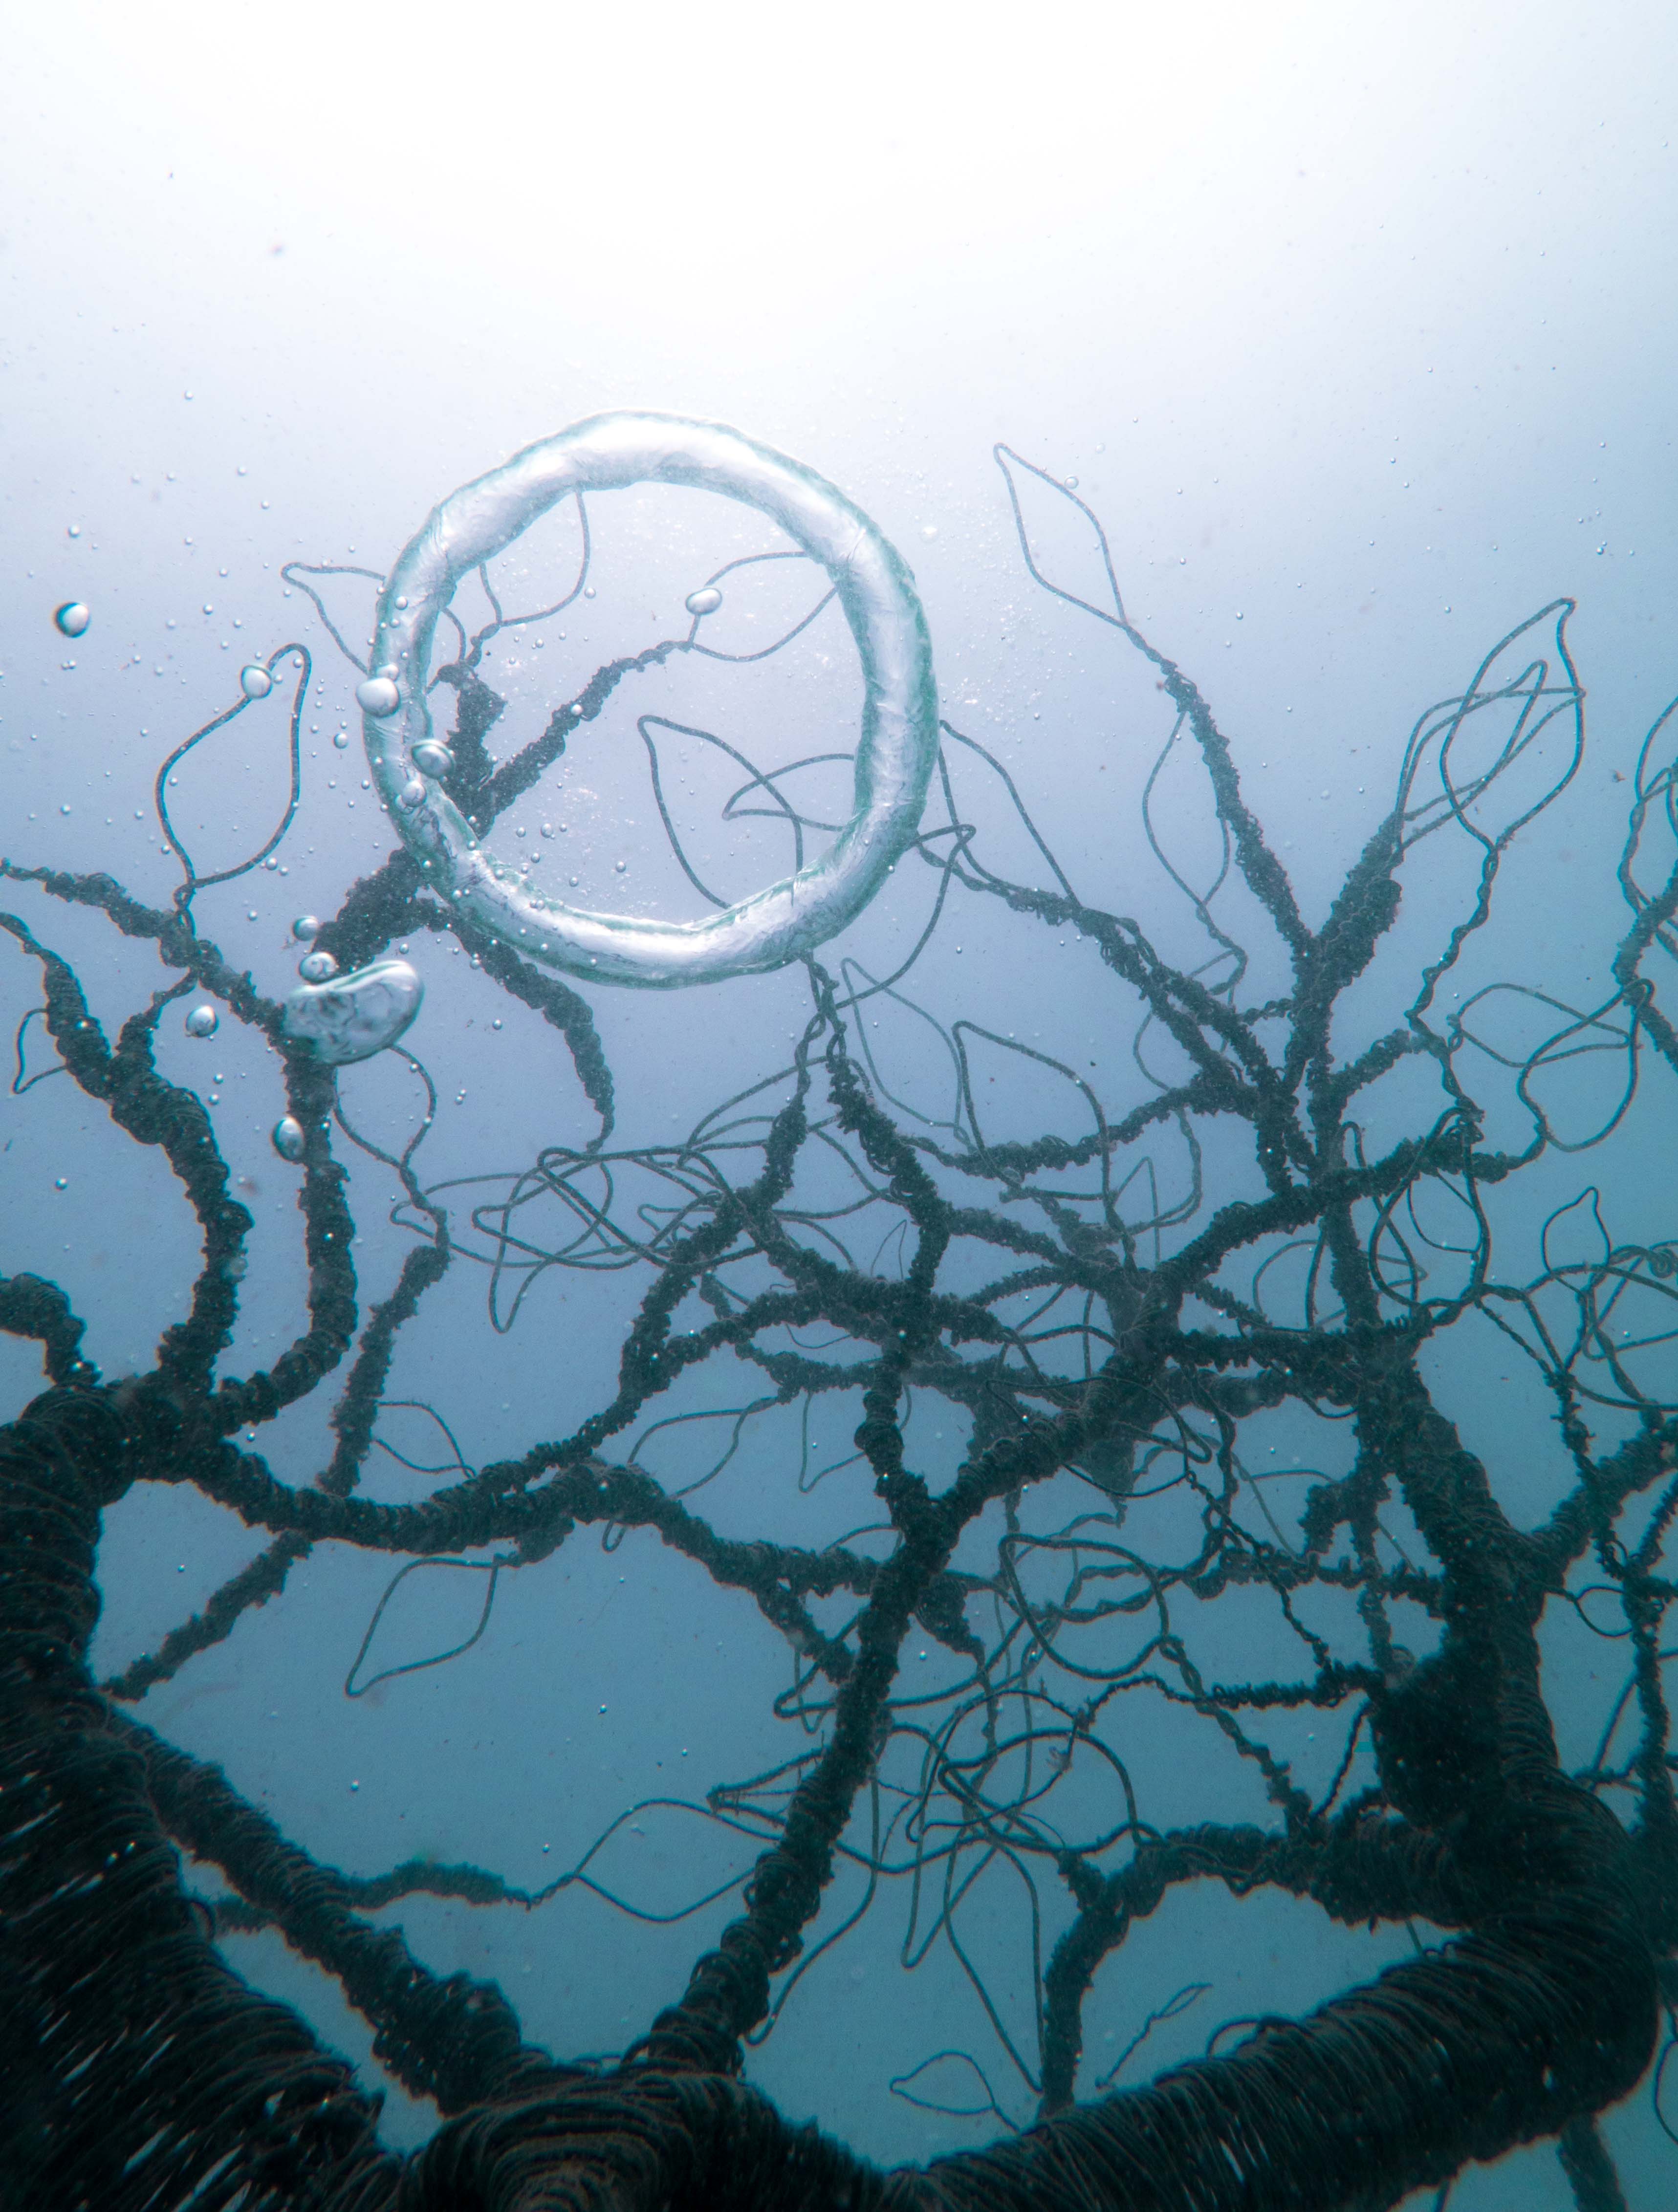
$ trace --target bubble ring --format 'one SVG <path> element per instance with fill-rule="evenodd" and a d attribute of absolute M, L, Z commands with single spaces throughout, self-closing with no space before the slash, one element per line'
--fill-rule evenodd
<path fill-rule="evenodd" d="M 938 712 L 927 627 L 906 564 L 870 520 L 836 489 L 805 466 L 725 427 L 654 414 L 623 412 L 593 417 L 529 447 L 440 504 L 401 556 L 380 599 L 372 666 L 395 678 L 398 702 L 387 715 L 364 714 L 366 751 L 380 797 L 433 888 L 514 949 L 545 966 L 595 981 L 665 988 L 771 969 L 815 949 L 859 915 L 915 835 L 939 745 Z M 535 520 L 572 492 L 627 488 L 647 482 L 702 488 L 747 504 L 775 521 L 831 578 L 857 646 L 866 684 L 851 815 L 826 853 L 788 878 L 698 921 L 679 923 L 581 909 L 544 896 L 487 848 L 437 781 L 413 762 L 414 750 L 434 736 L 425 690 L 435 627 L 461 577 L 503 550 Z"/>

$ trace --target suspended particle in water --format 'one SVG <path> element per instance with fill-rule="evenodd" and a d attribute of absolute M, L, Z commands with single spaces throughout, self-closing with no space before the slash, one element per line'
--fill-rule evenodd
<path fill-rule="evenodd" d="M 320 983 L 329 981 L 338 973 L 338 963 L 331 953 L 323 949 L 311 951 L 300 961 L 298 972 L 306 982 Z"/>
<path fill-rule="evenodd" d="M 366 714 L 376 719 L 386 719 L 396 711 L 400 702 L 400 696 L 397 684 L 392 677 L 380 673 L 365 680 L 357 686 L 356 695 L 357 702 Z"/>
<path fill-rule="evenodd" d="M 319 918 L 309 913 L 295 917 L 291 926 L 292 936 L 300 942 L 309 942 L 318 934 L 321 926 Z"/>
<path fill-rule="evenodd" d="M 696 590 L 689 595 L 684 603 L 687 612 L 697 617 L 702 617 L 717 611 L 721 606 L 723 595 L 718 588 L 708 586 Z"/>
<path fill-rule="evenodd" d="M 294 1164 L 301 1161 L 304 1155 L 306 1140 L 303 1128 L 300 1121 L 294 1116 L 288 1115 L 277 1121 L 271 1132 L 271 1142 L 276 1152 L 281 1158 Z"/>
<path fill-rule="evenodd" d="M 273 678 L 268 669 L 262 665 L 252 663 L 241 669 L 240 678 L 241 690 L 247 699 L 256 701 L 266 696 L 273 690 Z"/>
<path fill-rule="evenodd" d="M 205 1003 L 193 1007 L 185 1017 L 185 1026 L 187 1034 L 196 1038 L 206 1039 L 216 1034 L 219 1025 L 219 1014 L 212 1005 Z"/>
<path fill-rule="evenodd" d="M 445 777 L 454 769 L 455 760 L 452 751 L 445 744 L 435 739 L 427 739 L 414 747 L 411 757 L 415 765 L 425 775 L 435 777 Z"/>
<path fill-rule="evenodd" d="M 61 605 L 55 610 L 53 618 L 56 626 L 64 636 L 74 639 L 82 636 L 88 629 L 91 620 L 90 610 L 84 603 L 73 600 Z"/>

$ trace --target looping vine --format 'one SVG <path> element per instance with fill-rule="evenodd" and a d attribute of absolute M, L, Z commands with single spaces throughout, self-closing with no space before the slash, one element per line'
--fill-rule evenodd
<path fill-rule="evenodd" d="M 618 1085 L 586 999 L 449 913 L 399 850 L 344 893 L 314 938 L 357 967 L 403 937 L 451 939 L 564 1042 L 593 1131 L 520 1164 L 435 1178 L 435 1084 L 400 1151 L 367 1134 L 353 1092 L 285 1041 L 277 1006 L 200 927 L 202 896 L 259 864 L 301 800 L 298 718 L 284 820 L 252 859 L 198 872 L 167 808 L 179 762 L 244 708 L 203 726 L 158 773 L 158 820 L 185 874 L 169 906 L 137 902 L 113 877 L 0 864 L 31 905 L 0 919 L 43 1000 L 18 1032 L 19 1113 L 56 1073 L 157 1152 L 193 1211 L 204 1255 L 147 1371 L 106 1381 L 82 1352 L 84 1328 L 61 1289 L 31 1273 L 0 1278 L 0 1328 L 40 1346 L 47 1392 L 0 1434 L 0 2162 L 37 2204 L 1220 2207 L 1392 2202 L 1540 2136 L 1553 2137 L 1578 2203 L 1614 2202 L 1614 2163 L 1594 2120 L 1653 2051 L 1678 1946 L 1678 1808 L 1667 1708 L 1678 1515 L 1678 1222 L 1544 1177 L 1610 1147 L 1647 1086 L 1678 1077 L 1666 963 L 1678 957 L 1673 708 L 1651 732 L 1618 869 L 1628 918 L 1596 1006 L 1476 973 L 1501 877 L 1531 823 L 1568 791 L 1585 738 L 1570 601 L 1541 610 L 1414 726 L 1389 802 L 1324 916 L 1310 920 L 1195 684 L 1128 614 L 1095 513 L 1043 470 L 997 448 L 1026 571 L 1145 660 L 1164 701 L 1146 834 L 1176 910 L 1147 927 L 1075 886 L 998 756 L 945 724 L 939 816 L 926 822 L 898 881 L 929 893 L 912 950 L 887 975 L 806 962 L 807 1012 L 781 1063 L 657 1145 L 614 1141 Z M 599 1870 L 626 1814 L 539 1892 L 487 1868 L 412 1859 L 374 1876 L 320 1863 L 225 1777 L 126 1711 L 287 1587 L 320 1545 L 394 1564 L 344 1686 L 374 1686 L 462 1657 L 495 1636 L 494 1597 L 591 1533 L 645 1533 L 785 1643 L 790 1750 L 765 1771 L 636 1807 L 702 1826 L 737 1856 L 654 1908 Z M 947 2118 L 1000 2126 L 990 2145 L 890 2173 L 793 2124 L 739 2077 L 863 1922 L 894 1911 L 906 1971 L 937 1954 L 972 1995 L 951 2042 L 891 2079 L 896 2095 Z M 481 835 L 599 719 L 628 702 L 660 822 L 688 880 L 714 902 L 688 856 L 666 781 L 668 741 L 687 739 L 739 769 L 724 819 L 759 814 L 791 838 L 795 866 L 833 824 L 799 803 L 829 755 L 761 763 L 731 736 L 633 709 L 653 669 L 692 654 L 751 665 L 818 634 L 823 598 L 763 652 L 724 653 L 693 630 L 609 662 L 498 761 L 497 642 L 586 589 L 595 539 L 579 500 L 582 561 L 568 596 L 508 617 L 483 575 L 490 617 L 431 678 L 455 692 L 447 788 Z M 404 1897 L 534 1910 L 575 1887 L 672 1927 L 728 1901 L 666 2003 L 608 2057 L 559 2058 L 528 2045 L 503 1994 L 435 1972 L 371 1915 Z M 471 1270 L 507 1332 L 568 1280 L 621 1291 L 626 1317 L 614 1379 L 566 1434 L 476 1465 L 423 1400 L 399 1395 L 404 1330 Z M 1443 1939 L 1299 2019 L 1213 2021 L 1215 1986 L 1167 1988 L 1092 2049 L 1131 1933 L 1193 1884 L 1268 1890 L 1352 1929 L 1426 1923 Z M 234 1371 L 252 1222 L 206 1106 L 155 1054 L 163 1012 L 190 989 L 277 1052 L 301 1133 L 305 1312 L 265 1369 Z M 143 1481 L 188 1486 L 265 1534 L 263 1550 L 154 1649 L 97 1686 L 87 1672 L 100 1513 Z M 381 2062 L 445 2117 L 405 2160 L 380 2146 L 374 2107 L 337 2060 L 229 1971 L 217 1942 L 277 1927 L 372 2023 Z M 1064 951 L 1106 994 L 1099 1054 L 1012 1033 L 924 984 L 954 915 L 1012 930 L 1045 975 Z M 1433 1359 L 1464 1342 L 1562 1442 L 1564 1492 L 1541 1519 L 1453 1424 Z M 702 1492 L 760 1443 L 793 1505 L 848 1482 L 866 1519 L 830 1541 L 743 1539 L 707 1519 Z M 52 902 L 100 915 L 171 978 L 112 1041 L 48 939 Z M 1543 1697 L 1540 1638 L 1563 1616 L 1624 1665 L 1593 1755 L 1568 1765 Z M 387 1606 L 423 1567 L 483 1578 L 476 1627 L 424 1657 L 381 1662 Z M 369 1304 L 358 1279 L 343 1140 L 395 1175 L 396 1280 Z M 331 1446 L 312 1481 L 281 1479 L 263 1431 L 336 1377 Z M 1177 1818 L 1146 1750 L 1167 1723 L 1243 1818 Z M 1032 520 L 1046 500 L 1093 533 L 1105 602 L 1054 581 Z M 1193 764 L 1217 832 L 1209 867 L 1169 856 L 1168 781 Z M 1207 2055 L 1116 2088 L 1148 2039 L 1203 2010 Z M 1064 1133 L 1005 1136 L 1015 1085 L 1058 1100 Z M 212 1906 L 183 1892 L 172 1842 L 215 1866 L 230 1893 Z M 1405 897 L 1421 868 L 1462 866 L 1456 910 Z M 413 1503 L 367 1494 L 375 1450 L 423 1486 Z M 994 1927 L 1006 1917 L 1016 1966 L 1000 1977 Z"/>

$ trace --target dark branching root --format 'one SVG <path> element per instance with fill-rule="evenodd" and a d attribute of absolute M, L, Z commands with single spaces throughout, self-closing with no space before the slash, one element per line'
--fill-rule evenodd
<path fill-rule="evenodd" d="M 598 1133 L 549 1150 L 460 1231 L 411 1146 L 400 1219 L 414 1234 L 395 1285 L 364 1314 L 331 1076 L 283 1043 L 277 1010 L 198 932 L 192 864 L 171 908 L 147 908 L 112 878 L 4 865 L 4 874 L 151 943 L 169 979 L 112 1042 L 70 966 L 18 915 L 0 920 L 36 967 L 46 1030 L 69 1078 L 134 1142 L 159 1150 L 194 1211 L 204 1263 L 151 1369 L 106 1382 L 82 1355 L 83 1328 L 58 1286 L 27 1273 L 0 1279 L 0 1328 L 39 1345 L 49 1389 L 0 1435 L 0 2205 L 1257 2212 L 1390 2203 L 1518 2145 L 1549 2137 L 1586 2212 L 1621 2201 L 1596 2118 L 1649 2067 L 1678 1942 L 1678 1855 L 1663 1664 L 1678 1419 L 1649 1378 L 1678 1328 L 1678 1254 L 1662 1224 L 1523 1280 L 1499 1273 L 1499 1197 L 1556 1142 L 1541 1104 L 1546 1073 L 1572 1052 L 1614 1053 L 1626 1090 L 1678 1077 L 1678 1040 L 1653 978 L 1678 953 L 1678 867 L 1645 882 L 1674 793 L 1662 718 L 1639 767 L 1621 869 L 1630 925 L 1606 1006 L 1562 1011 L 1515 1060 L 1482 1048 L 1475 997 L 1445 1015 L 1439 983 L 1488 921 L 1498 868 L 1525 822 L 1566 788 L 1583 741 L 1563 607 L 1542 611 L 1416 727 L 1399 791 L 1318 929 L 1243 795 L 1234 754 L 1194 684 L 1124 614 L 1078 600 L 1152 663 L 1224 839 L 1218 883 L 1194 890 L 1155 846 L 1211 948 L 1192 971 L 1073 888 L 996 762 L 953 728 L 919 851 L 950 899 L 1007 911 L 1034 959 L 1046 939 L 1076 931 L 1140 1034 L 1133 1099 L 1110 1115 L 1092 1081 L 1039 1052 L 1087 1104 L 1090 1133 L 988 1139 L 976 1104 L 973 1053 L 1012 1042 L 940 1020 L 885 981 L 811 966 L 812 1015 L 789 1066 L 722 1105 L 684 1144 L 613 1151 L 614 1085 L 586 1001 L 461 922 L 399 850 L 354 886 L 318 941 L 346 969 L 404 938 L 447 933 L 562 1037 Z M 786 1639 L 808 1749 L 698 1811 L 760 1847 L 716 1946 L 692 1961 L 684 1987 L 617 2062 L 575 2063 L 526 2043 L 501 1990 L 437 1974 L 370 1915 L 416 1893 L 487 1908 L 539 1899 L 485 1869 L 414 1860 L 376 1877 L 316 1862 L 219 1772 L 124 1710 L 282 1595 L 313 1546 L 463 1566 L 495 1546 L 479 1634 L 496 1577 L 599 1529 L 644 1529 Z M 835 1932 L 821 1923 L 841 1870 L 866 1877 L 865 1908 L 906 1882 L 975 1982 L 1035 2117 L 984 2148 L 887 2172 L 787 2121 L 741 2077 L 789 1992 Z M 570 1436 L 447 1478 L 407 1505 L 362 1492 L 404 1329 L 461 1261 L 489 1269 L 494 1311 L 556 1268 L 627 1273 L 638 1286 L 614 1389 Z M 1104 1970 L 1141 1922 L 1187 1884 L 1301 1899 L 1348 1928 L 1426 1923 L 1436 1944 L 1299 2020 L 1249 2023 L 1244 2037 L 1138 2089 L 1084 2076 L 1086 2011 Z M 188 989 L 205 993 L 282 1052 L 289 1106 L 308 1133 L 300 1194 L 307 1318 L 265 1371 L 226 1372 L 250 1216 L 231 1194 L 210 1113 L 153 1058 L 159 1018 Z M 811 1486 L 858 1463 L 879 1502 L 872 1548 L 725 1538 L 640 1456 L 684 1411 L 683 1378 L 726 1357 L 762 1394 L 732 1412 L 716 1472 L 753 1422 L 796 1408 Z M 192 1620 L 98 1686 L 87 1671 L 100 1514 L 141 1480 L 193 1485 L 269 1541 Z M 1425 1379 L 1429 1344 L 1468 1322 L 1500 1331 L 1549 1397 L 1574 1486 L 1537 1529 L 1511 1518 Z M 377 2104 L 288 2008 L 256 1995 L 226 1964 L 215 1938 L 276 1927 L 370 2022 L 381 2063 L 444 2116 L 405 2160 L 380 2146 Z M 688 645 L 665 643 L 604 669 L 539 737 L 498 763 L 489 749 L 503 704 L 483 672 L 495 618 L 438 676 L 456 694 L 450 793 L 481 831 L 622 687 Z M 1349 1060 L 1338 1055 L 1346 994 L 1383 955 L 1416 845 L 1438 830 L 1467 837 L 1475 866 L 1463 915 L 1399 1019 Z M 1136 1698 L 1165 1700 L 1198 1748 L 1257 1778 L 1269 1820 L 1159 1828 L 1125 1764 L 1125 1718 Z M 1548 1610 L 1623 1638 L 1626 1690 L 1596 1759 L 1570 1772 L 1543 1701 L 1538 1634 Z M 1026 2033 L 1006 2021 L 961 1945 L 961 1914 L 982 1865 L 1006 1865 L 1053 1930 Z M 1194 1609 L 1262 1595 L 1298 1656 L 1295 1670 L 1268 1680 L 1209 1681 L 1193 1651 Z M 891 1092 L 862 1008 L 896 1003 L 921 1017 L 947 1052 L 954 1105 L 941 1121 Z M 304 1487 L 274 1474 L 242 1431 L 336 1382 L 331 1462 Z M 1249 1425 L 1341 1423 L 1345 1470 L 1273 1508 Z M 1014 881 L 962 811 L 968 781 L 1005 792 L 1048 872 Z M 1367 1095 L 1403 1061 L 1437 1079 L 1436 1103 L 1407 1134 L 1376 1145 L 1360 1119 Z M 1340 1773 L 1314 1800 L 1266 1729 L 1307 1709 L 1344 1738 Z M 1490 1109 L 1469 1088 L 1489 1063 L 1510 1068 L 1530 1133 L 1517 1150 L 1484 1136 Z M 940 1486 L 924 1472 L 915 1401 L 938 1402 L 966 1455 Z M 1196 1532 L 1181 1557 L 1144 1534 L 1146 1501 L 1174 1492 Z M 830 1401 L 859 1410 L 850 1461 L 818 1465 Z M 183 1889 L 177 1847 L 225 1877 L 231 1894 L 207 1905 Z M 932 1693 L 904 1679 L 911 1633 L 946 1662 Z M 1531 789 L 1534 738 L 1560 730 L 1565 764 Z M 1003 453 L 1024 551 L 1031 477 Z M 984 1514 L 1004 1532 L 985 1572 L 969 1564 Z M 1292 1255 L 1306 1287 L 1290 1306 L 1270 1271 Z M 1243 996 L 1255 960 L 1276 968 L 1275 995 Z M 1429 1228 L 1448 1201 L 1462 1227 L 1443 1244 Z"/>

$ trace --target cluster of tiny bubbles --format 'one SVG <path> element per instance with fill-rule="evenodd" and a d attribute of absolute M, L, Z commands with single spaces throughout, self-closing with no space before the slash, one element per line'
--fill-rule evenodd
<path fill-rule="evenodd" d="M 282 1158 L 295 1164 L 301 1161 L 304 1155 L 306 1141 L 304 1130 L 300 1121 L 292 1115 L 286 1115 L 277 1121 L 271 1132 L 271 1141 L 275 1151 Z"/>
<path fill-rule="evenodd" d="M 254 701 L 265 697 L 273 690 L 273 678 L 269 670 L 260 664 L 252 663 L 240 671 L 240 680 L 241 690 L 247 699 Z"/>
<path fill-rule="evenodd" d="M 377 719 L 385 719 L 395 713 L 400 702 L 395 668 L 392 664 L 380 669 L 357 686 L 356 695 L 357 702 L 365 713 Z"/>
<path fill-rule="evenodd" d="M 91 621 L 90 610 L 84 603 L 72 600 L 62 604 L 55 610 L 53 620 L 60 633 L 69 638 L 79 638 L 87 631 Z"/>
<path fill-rule="evenodd" d="M 196 1038 L 206 1039 L 216 1034 L 219 1025 L 219 1016 L 216 1007 L 207 1003 L 202 1003 L 193 1007 L 185 1016 L 185 1027 L 187 1034 Z"/>
<path fill-rule="evenodd" d="M 716 611 L 721 606 L 723 595 L 716 586 L 708 586 L 695 591 L 688 596 L 684 603 L 686 611 L 695 617 L 702 617 Z"/>
<path fill-rule="evenodd" d="M 300 960 L 298 972 L 306 981 L 318 983 L 331 980 L 338 971 L 338 963 L 331 953 L 323 949 L 312 951 Z"/>
<path fill-rule="evenodd" d="M 295 918 L 291 926 L 293 938 L 301 942 L 309 942 L 318 934 L 322 926 L 319 918 L 311 914 L 305 914 Z"/>
<path fill-rule="evenodd" d="M 448 775 L 455 766 L 454 755 L 446 744 L 435 739 L 425 739 L 413 748 L 412 759 L 415 765 L 427 775 L 440 777 Z"/>

